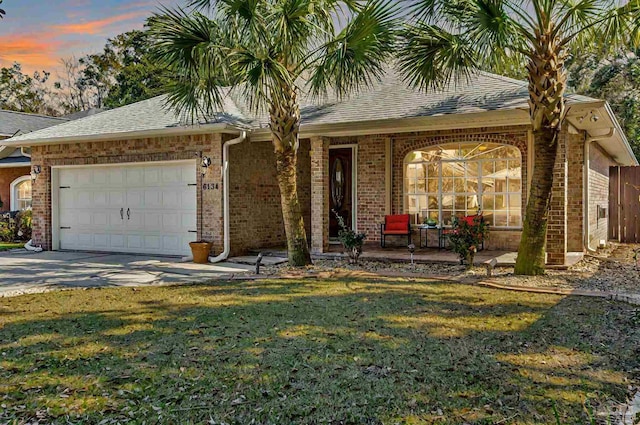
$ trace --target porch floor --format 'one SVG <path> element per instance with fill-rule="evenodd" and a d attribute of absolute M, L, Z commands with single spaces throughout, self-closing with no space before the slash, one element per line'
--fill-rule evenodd
<path fill-rule="evenodd" d="M 389 246 L 382 248 L 378 242 L 369 242 L 364 245 L 361 259 L 365 260 L 402 263 L 411 261 L 411 257 L 406 247 L 402 246 Z M 433 248 L 416 248 L 414 255 L 414 263 L 432 263 L 455 264 L 459 263 L 458 255 L 450 250 Z M 507 267 L 515 265 L 517 252 L 511 251 L 489 250 L 480 250 L 475 257 L 475 263 L 479 264 L 493 258 L 498 260 L 497 266 Z M 342 245 L 330 244 L 328 253 L 312 254 L 312 259 L 332 259 L 344 257 Z M 584 254 L 576 252 L 567 253 L 567 263 L 563 266 L 549 266 L 549 268 L 567 268 L 582 260 Z M 256 249 L 254 253 L 262 252 L 264 256 L 287 257 L 286 248 Z"/>

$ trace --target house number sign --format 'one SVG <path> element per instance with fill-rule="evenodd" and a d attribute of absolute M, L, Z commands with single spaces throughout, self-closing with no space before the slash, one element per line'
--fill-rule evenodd
<path fill-rule="evenodd" d="M 215 190 L 219 189 L 219 184 L 217 183 L 203 183 L 202 186 L 202 190 Z"/>

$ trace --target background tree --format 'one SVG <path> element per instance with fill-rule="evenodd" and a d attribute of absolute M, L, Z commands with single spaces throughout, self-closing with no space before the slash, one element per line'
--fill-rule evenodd
<path fill-rule="evenodd" d="M 10 67 L 0 68 L 0 109 L 43 114 L 55 114 L 55 109 L 53 106 L 50 91 L 46 84 L 50 74 L 45 71 L 35 71 L 32 75 L 28 75 L 22 72 L 21 64 L 15 63 Z"/>
<path fill-rule="evenodd" d="M 616 46 L 623 41 L 640 45 L 640 0 L 632 0 L 621 5 L 605 0 L 533 0 L 526 2 L 515 0 L 419 0 L 410 2 L 415 19 L 405 31 L 403 46 L 399 54 L 399 66 L 409 84 L 424 88 L 435 88 L 470 77 L 477 70 L 492 67 L 507 69 L 526 63 L 526 76 L 528 81 L 530 114 L 534 140 L 534 168 L 515 270 L 517 274 L 543 274 L 545 269 L 545 247 L 554 165 L 558 149 L 558 141 L 566 110 L 564 97 L 567 86 L 567 75 L 565 61 L 569 52 L 579 52 L 582 47 L 596 40 L 604 45 Z"/>
<path fill-rule="evenodd" d="M 96 108 L 113 108 L 143 100 L 162 94 L 164 86 L 168 78 L 166 70 L 151 58 L 149 31 L 133 30 L 118 35 L 108 40 L 101 52 L 84 56 L 78 59 L 74 58 L 62 59 L 63 68 L 56 83 L 62 109 L 67 113 Z"/>
<path fill-rule="evenodd" d="M 6 13 L 4 9 L 0 8 L 0 19 L 2 19 Z M 2 1 L 4 0 L 0 0 L 0 4 L 2 4 Z"/>
<path fill-rule="evenodd" d="M 334 87 L 339 95 L 345 95 L 371 82 L 382 74 L 384 63 L 390 58 L 396 41 L 394 11 L 387 1 L 343 2 L 331 0 L 196 0 L 191 3 L 196 11 L 168 10 L 152 19 L 151 29 L 156 39 L 158 57 L 175 76 L 168 87 L 168 103 L 176 112 L 185 113 L 193 120 L 209 117 L 222 108 L 224 98 L 229 92 L 242 98 L 255 113 L 266 111 L 269 117 L 290 265 L 301 266 L 311 262 L 297 190 L 297 154 L 299 143 L 300 110 L 299 97 L 304 79 L 308 81 L 307 89 L 318 95 L 324 94 L 329 87 Z M 344 27 L 340 32 L 334 27 L 334 19 L 338 17 L 344 19 Z"/>
<path fill-rule="evenodd" d="M 605 51 L 597 50 L 588 54 L 583 53 L 571 57 L 568 65 L 569 73 L 569 86 L 578 93 L 607 100 L 611 105 L 614 112 L 619 119 L 636 157 L 640 159 L 640 50 L 635 51 L 623 48 L 610 55 Z"/>

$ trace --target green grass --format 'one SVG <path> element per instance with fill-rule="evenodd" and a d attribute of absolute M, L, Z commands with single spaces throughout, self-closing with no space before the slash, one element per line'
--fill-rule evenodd
<path fill-rule="evenodd" d="M 0 242 L 0 251 L 4 251 L 17 248 L 21 248 L 24 247 L 24 243 L 16 243 Z"/>
<path fill-rule="evenodd" d="M 495 423 L 556 424 L 555 411 L 563 423 L 589 423 L 590 409 L 613 400 L 623 401 L 628 387 L 640 377 L 640 330 L 638 315 L 629 305 L 594 299 L 511 292 L 426 281 L 306 280 L 294 281 L 227 282 L 181 287 L 68 291 L 0 299 L 0 423 L 137 423 L 288 424 L 292 423 L 367 424 Z"/>

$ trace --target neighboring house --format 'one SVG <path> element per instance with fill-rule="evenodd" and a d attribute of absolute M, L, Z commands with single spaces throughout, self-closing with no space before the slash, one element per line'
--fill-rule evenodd
<path fill-rule="evenodd" d="M 13 211 L 25 209 L 31 207 L 31 196 L 30 159 L 27 153 L 16 147 L 0 147 L 0 199 L 2 203 L 0 211 Z M 23 134 L 49 127 L 68 120 L 40 115 L 4 110 L 0 110 L 0 141 L 19 134 Z"/>
<path fill-rule="evenodd" d="M 161 96 L 14 138 L 4 142 L 9 148 L 30 147 L 33 164 L 43 170 L 34 183 L 34 243 L 49 249 L 69 249 L 183 255 L 189 253 L 187 242 L 202 238 L 214 242 L 214 254 L 224 249 L 224 187 L 227 182 L 231 253 L 238 254 L 254 248 L 284 245 L 285 240 L 272 144 L 266 116 L 254 116 L 242 101 L 228 97 L 224 111 L 197 125 L 186 125 L 163 107 L 166 98 Z M 367 233 L 368 241 L 378 241 L 384 214 L 410 213 L 417 222 L 428 216 L 447 224 L 456 215 L 473 214 L 480 208 L 491 225 L 487 248 L 517 250 L 533 162 L 527 86 L 524 82 L 484 73 L 457 87 L 429 93 L 408 89 L 394 71 L 388 71 L 381 82 L 342 101 L 329 99 L 316 104 L 303 95 L 298 190 L 313 252 L 325 252 L 337 230 L 330 209 L 338 209 L 353 228 Z M 562 133 L 548 231 L 548 263 L 564 265 L 568 251 L 582 251 L 607 238 L 607 218 L 595 213 L 598 206 L 607 206 L 609 166 L 638 164 L 607 102 L 569 94 L 567 123 Z M 229 148 L 229 181 L 223 183 L 222 160 L 224 142 L 238 142 L 244 129 L 248 131 L 247 139 Z M 202 176 L 199 156 L 211 157 L 213 165 Z"/>

